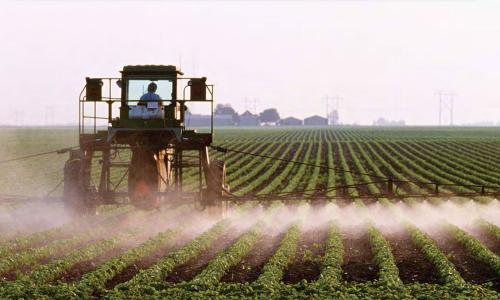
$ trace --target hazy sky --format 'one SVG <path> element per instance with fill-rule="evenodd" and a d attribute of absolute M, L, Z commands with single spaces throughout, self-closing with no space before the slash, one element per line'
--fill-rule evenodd
<path fill-rule="evenodd" d="M 0 111 L 0 123 L 14 123 L 22 118 L 24 124 L 44 124 L 47 107 L 54 107 L 57 122 L 76 122 L 78 113 L 77 98 L 87 76 L 118 76 L 123 64 L 180 64 L 187 75 L 207 76 L 216 86 L 216 97 L 219 103 L 230 103 L 240 112 L 251 106 L 245 99 L 257 99 L 257 110 L 276 106 L 283 117 L 294 115 L 301 118 L 314 114 L 325 114 L 326 106 L 325 95 L 342 97 L 339 106 L 340 122 L 347 123 L 370 124 L 379 117 L 395 120 L 404 119 L 409 125 L 438 124 L 438 90 L 455 92 L 455 124 L 500 120 L 500 1 L 328 1 L 224 2 L 48 1 L 0 1 L 0 94 L 3 107 Z"/>

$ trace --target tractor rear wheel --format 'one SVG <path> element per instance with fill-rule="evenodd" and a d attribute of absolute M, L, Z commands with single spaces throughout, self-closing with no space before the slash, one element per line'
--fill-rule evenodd
<path fill-rule="evenodd" d="M 212 179 L 211 186 L 209 187 L 212 191 L 217 197 L 222 197 L 223 193 L 223 188 L 225 183 L 226 173 L 226 169 L 225 162 L 221 160 L 215 159 L 213 159 L 210 165 Z"/>
<path fill-rule="evenodd" d="M 129 169 L 128 186 L 132 205 L 140 209 L 151 210 L 159 207 L 162 197 L 156 193 L 166 191 L 168 178 L 168 171 L 165 162 L 164 157 L 161 152 L 157 152 L 147 149 L 139 148 L 133 150 L 132 158 Z"/>
<path fill-rule="evenodd" d="M 64 178 L 63 199 L 64 205 L 68 213 L 73 216 L 78 216 L 95 214 L 97 208 L 91 202 L 87 195 L 88 189 L 85 184 L 86 180 L 85 176 L 87 175 L 84 169 L 85 165 L 81 151 L 74 151 L 64 166 Z"/>
<path fill-rule="evenodd" d="M 204 203 L 207 208 L 210 215 L 222 215 L 223 211 L 222 198 L 224 191 L 226 175 L 226 169 L 225 162 L 217 159 L 213 159 L 210 163 L 209 172 L 210 176 L 209 179 L 210 179 L 207 183 L 207 190 L 205 196 Z"/>

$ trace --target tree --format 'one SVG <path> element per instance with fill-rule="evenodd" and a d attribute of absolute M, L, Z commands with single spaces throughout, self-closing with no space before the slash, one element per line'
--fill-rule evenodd
<path fill-rule="evenodd" d="M 214 113 L 216 115 L 232 115 L 232 119 L 235 123 L 239 122 L 239 116 L 237 112 L 232 108 L 230 104 L 217 104 Z"/>
<path fill-rule="evenodd" d="M 260 121 L 264 123 L 275 123 L 279 121 L 280 119 L 279 113 L 278 113 L 277 109 L 273 108 L 269 108 L 271 109 L 267 109 L 260 113 L 259 118 L 260 116 Z"/>
<path fill-rule="evenodd" d="M 219 115 L 233 115 L 237 114 L 235 110 L 232 108 L 230 104 L 217 104 L 214 114 Z"/>

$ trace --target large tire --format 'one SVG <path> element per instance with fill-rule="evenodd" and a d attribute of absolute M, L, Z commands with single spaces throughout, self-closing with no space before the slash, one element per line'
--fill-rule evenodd
<path fill-rule="evenodd" d="M 204 203 L 208 210 L 209 214 L 214 215 L 223 215 L 223 208 L 222 197 L 224 192 L 223 189 L 225 185 L 226 173 L 226 169 L 225 162 L 217 159 L 213 159 L 210 163 L 210 168 L 209 173 L 210 175 L 207 186 L 207 189 L 204 195 L 205 196 Z"/>
<path fill-rule="evenodd" d="M 87 195 L 87 189 L 85 186 L 85 173 L 83 170 L 84 166 L 83 159 L 73 153 L 72 157 L 65 163 L 64 170 L 64 178 L 63 199 L 66 210 L 71 216 L 79 216 L 95 214 L 96 210 L 95 205 L 93 205 Z"/>
<path fill-rule="evenodd" d="M 133 150 L 132 158 L 129 169 L 128 187 L 130 195 L 131 204 L 140 209 L 147 210 L 157 209 L 161 203 L 162 197 L 157 195 L 157 192 L 165 191 L 167 187 L 168 177 L 168 172 L 164 157 L 161 152 L 159 153 L 146 149 L 138 148 Z"/>
<path fill-rule="evenodd" d="M 226 175 L 226 169 L 225 162 L 221 160 L 215 159 L 213 159 L 210 164 L 210 173 L 212 177 L 211 182 L 211 186 L 209 186 L 209 189 L 213 192 L 215 196 L 220 197 L 222 197 L 223 193 L 223 188 L 225 183 Z"/>

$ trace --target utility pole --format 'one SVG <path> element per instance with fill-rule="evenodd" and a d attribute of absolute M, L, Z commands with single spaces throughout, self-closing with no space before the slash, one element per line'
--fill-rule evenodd
<path fill-rule="evenodd" d="M 251 112 L 253 111 L 253 114 L 257 115 L 257 103 L 259 102 L 257 98 L 249 99 L 246 96 L 244 101 L 245 109 Z"/>
<path fill-rule="evenodd" d="M 438 91 L 436 94 L 438 95 L 439 101 L 439 116 L 438 123 L 441 127 L 444 123 L 444 119 L 445 115 L 449 114 L 449 126 L 453 126 L 453 118 L 454 100 L 456 96 L 457 95 L 453 92 L 446 92 Z"/>
<path fill-rule="evenodd" d="M 338 96 L 335 96 L 331 97 L 327 95 L 326 95 L 322 98 L 325 100 L 326 104 L 326 112 L 327 124 L 330 125 L 334 125 L 333 118 L 333 110 L 337 111 L 337 115 L 338 113 L 338 109 L 340 100 L 344 99 L 343 98 Z M 330 107 L 332 107 L 332 111 L 330 111 Z"/>

